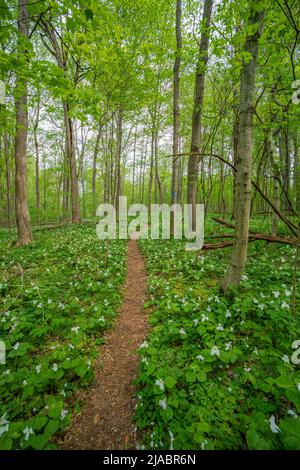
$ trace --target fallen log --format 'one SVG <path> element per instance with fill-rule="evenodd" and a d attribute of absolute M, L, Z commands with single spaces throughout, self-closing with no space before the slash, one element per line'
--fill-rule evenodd
<path fill-rule="evenodd" d="M 287 244 L 297 246 L 297 240 L 288 238 L 273 236 L 269 236 L 264 234 L 258 233 L 251 233 L 248 238 L 248 242 L 258 241 L 260 240 L 275 243 Z M 206 250 L 226 248 L 226 247 L 233 246 L 234 240 L 230 241 L 225 241 L 218 243 L 212 243 L 204 244 L 201 250 Z M 222 238 L 220 237 L 229 238 L 234 238 L 234 235 L 228 234 L 223 234 L 223 235 L 212 237 L 210 238 Z"/>

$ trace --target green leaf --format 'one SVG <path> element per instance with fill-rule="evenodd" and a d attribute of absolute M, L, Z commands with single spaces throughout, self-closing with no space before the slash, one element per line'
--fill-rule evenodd
<path fill-rule="evenodd" d="M 262 434 L 254 429 L 249 429 L 246 435 L 246 436 L 249 449 L 254 450 L 269 450 L 273 449 L 272 441 L 263 436 Z"/>
<path fill-rule="evenodd" d="M 48 418 L 45 416 L 39 416 L 34 420 L 33 425 L 34 430 L 38 431 L 44 427 L 48 421 Z"/>
<path fill-rule="evenodd" d="M 50 420 L 45 428 L 44 432 L 49 436 L 51 436 L 55 434 L 59 428 L 59 420 L 53 419 L 55 420 Z"/>
<path fill-rule="evenodd" d="M 53 399 L 49 405 L 48 416 L 55 419 L 59 418 L 63 408 L 63 402 L 60 400 Z"/>
<path fill-rule="evenodd" d="M 90 9 L 85 9 L 84 13 L 85 13 L 86 18 L 89 20 L 93 20 L 94 14 Z"/>
<path fill-rule="evenodd" d="M 40 450 L 44 448 L 48 442 L 50 436 L 44 433 L 36 436 L 32 436 L 30 439 L 30 445 L 36 450 Z"/>
<path fill-rule="evenodd" d="M 175 378 L 171 376 L 167 376 L 164 380 L 164 382 L 167 388 L 172 388 L 174 387 L 176 383 L 176 379 Z"/>
<path fill-rule="evenodd" d="M 13 445 L 13 443 L 12 439 L 8 436 L 1 439 L 0 440 L 0 450 L 11 450 Z"/>
<path fill-rule="evenodd" d="M 281 387 L 284 388 L 294 387 L 294 383 L 292 377 L 287 375 L 283 375 L 275 379 L 275 383 Z"/>
<path fill-rule="evenodd" d="M 286 393 L 287 396 L 290 401 L 295 404 L 295 405 L 297 409 L 299 413 L 300 411 L 300 393 L 298 390 L 294 389 L 288 389 Z"/>
<path fill-rule="evenodd" d="M 185 373 L 186 380 L 187 382 L 192 383 L 196 381 L 196 375 L 194 371 L 189 371 Z"/>
<path fill-rule="evenodd" d="M 204 371 L 200 371 L 197 373 L 197 377 L 199 381 L 200 382 L 205 382 L 207 379 L 207 375 Z"/>

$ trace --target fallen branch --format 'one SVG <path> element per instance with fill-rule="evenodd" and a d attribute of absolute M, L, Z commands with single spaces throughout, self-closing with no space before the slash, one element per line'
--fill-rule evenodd
<path fill-rule="evenodd" d="M 249 236 L 248 241 L 262 240 L 270 242 L 286 244 L 293 245 L 297 245 L 297 240 L 292 238 L 275 236 L 267 235 L 259 232 L 249 231 Z M 235 230 L 235 225 L 232 224 L 222 219 L 218 218 L 212 218 L 213 220 L 221 225 L 231 229 Z M 220 234 L 220 236 L 214 236 L 210 238 L 234 238 L 234 235 L 228 234 Z M 215 244 L 218 245 L 222 245 L 220 244 Z M 226 242 L 229 243 L 231 242 Z"/>
<path fill-rule="evenodd" d="M 258 241 L 260 240 L 274 243 L 287 244 L 295 246 L 297 245 L 297 240 L 293 239 L 270 236 L 258 233 L 257 234 L 253 234 L 249 235 L 248 242 Z M 202 250 L 206 250 L 226 248 L 226 247 L 233 246 L 234 242 L 234 240 L 232 241 L 225 241 L 218 243 L 211 243 L 205 244 L 203 245 Z M 221 237 L 228 238 L 234 238 L 234 235 L 226 234 L 225 234 Z M 214 238 L 219 238 L 217 237 L 211 237 Z"/>

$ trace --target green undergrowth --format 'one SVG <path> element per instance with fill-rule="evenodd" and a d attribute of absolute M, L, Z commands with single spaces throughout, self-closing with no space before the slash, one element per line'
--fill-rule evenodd
<path fill-rule="evenodd" d="M 98 346 L 103 343 L 103 332 L 111 327 L 121 300 L 120 288 L 124 281 L 126 266 L 126 241 L 111 241 L 108 260 L 104 242 L 97 239 L 95 226 L 85 224 L 53 230 L 36 231 L 34 244 L 19 248 L 11 248 L 11 238 L 7 231 L 0 232 L 0 339 L 6 343 L 6 364 L 0 364 L 0 449 L 22 448 L 50 449 L 55 447 L 51 441 L 54 435 L 61 432 L 70 422 L 72 409 L 75 405 L 74 392 L 90 384 L 93 378 L 93 363 L 98 353 Z"/>
<path fill-rule="evenodd" d="M 139 244 L 145 258 L 148 274 L 149 298 L 147 305 L 151 310 L 150 318 L 151 332 L 139 351 L 141 358 L 140 374 L 137 381 L 139 388 L 136 419 L 141 438 L 140 445 L 147 448 L 164 449 L 300 449 L 300 342 L 300 337 L 299 292 L 297 296 L 296 309 L 292 308 L 293 284 L 299 284 L 299 272 L 295 279 L 294 270 L 296 248 L 287 245 L 271 244 L 261 241 L 249 244 L 249 257 L 246 271 L 239 290 L 226 296 L 221 293 L 219 286 L 225 272 L 231 249 L 214 250 L 201 253 L 186 251 L 183 241 L 161 241 L 141 240 Z M 206 224 L 206 241 L 215 242 L 207 236 L 230 231 L 209 220 Z M 250 226 L 253 230 L 266 232 L 270 230 L 269 219 L 255 219 Z M 283 235 L 286 231 L 280 225 L 280 231 Z"/>

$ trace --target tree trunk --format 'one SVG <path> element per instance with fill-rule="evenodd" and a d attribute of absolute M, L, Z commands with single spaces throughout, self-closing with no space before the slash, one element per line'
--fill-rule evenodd
<path fill-rule="evenodd" d="M 150 166 L 149 182 L 148 197 L 148 210 L 150 213 L 150 209 L 152 201 L 152 192 L 153 172 L 154 154 L 155 138 L 155 134 L 154 127 L 152 127 L 151 140 L 151 147 Z"/>
<path fill-rule="evenodd" d="M 154 148 L 155 156 L 155 173 L 158 190 L 159 198 L 159 203 L 162 204 L 163 202 L 163 194 L 161 178 L 160 179 L 158 164 L 158 136 L 156 131 L 156 133 L 154 141 L 155 150 Z"/>
<path fill-rule="evenodd" d="M 201 127 L 201 116 L 204 98 L 205 76 L 205 71 L 208 58 L 209 36 L 209 32 L 212 10 L 213 0 L 205 0 L 204 6 L 202 23 L 204 23 L 205 27 L 201 35 L 201 40 L 200 44 L 199 57 L 197 65 L 195 81 L 194 107 L 193 111 L 192 128 L 192 133 L 190 153 L 188 164 L 188 175 L 187 202 L 192 205 L 192 229 L 195 230 L 196 226 L 196 204 L 197 200 L 198 178 L 199 156 L 197 155 L 200 151 Z"/>
<path fill-rule="evenodd" d="M 21 246 L 30 243 L 33 241 L 28 204 L 27 175 L 26 153 L 27 149 L 28 121 L 27 95 L 28 93 L 27 86 L 27 82 L 24 76 L 24 71 L 17 72 L 15 94 L 16 92 L 16 101 L 15 105 L 16 111 L 16 124 L 15 147 L 15 194 L 16 216 L 18 235 L 17 245 Z M 28 0 L 19 0 L 19 14 L 18 21 L 19 43 L 19 52 L 20 56 L 26 55 L 26 51 L 22 51 L 24 38 L 29 38 L 29 15 L 27 9 Z"/>
<path fill-rule="evenodd" d="M 69 116 L 69 107 L 68 103 L 64 102 L 63 105 L 64 115 L 64 119 L 66 134 L 66 148 L 70 171 L 71 201 L 72 223 L 80 223 L 80 214 L 79 195 L 78 178 L 76 160 L 75 153 L 75 149 L 74 132 L 72 119 Z"/>
<path fill-rule="evenodd" d="M 300 165 L 299 152 L 297 142 L 297 135 L 295 135 L 293 140 L 294 146 L 294 187 L 296 203 L 296 211 L 299 215 L 300 213 Z"/>
<path fill-rule="evenodd" d="M 122 143 L 122 125 L 123 113 L 122 109 L 119 109 L 117 115 L 116 141 L 116 185 L 115 204 L 117 219 L 118 221 L 119 211 L 119 197 L 121 194 L 121 165 Z"/>
<path fill-rule="evenodd" d="M 231 257 L 228 269 L 222 284 L 223 291 L 230 287 L 238 287 L 245 267 L 247 255 L 249 225 L 251 198 L 251 174 L 252 158 L 253 136 L 253 122 L 255 87 L 255 81 L 258 52 L 258 42 L 264 13 L 255 11 L 251 2 L 252 7 L 249 21 L 249 25 L 259 24 L 256 32 L 246 38 L 245 51 L 251 55 L 251 59 L 246 63 L 244 62 L 242 69 L 240 88 L 239 119 L 239 125 L 237 149 L 237 159 L 236 166 L 237 170 L 236 181 L 236 223 L 235 240 Z"/>
<path fill-rule="evenodd" d="M 39 125 L 40 103 L 40 99 L 37 104 L 37 112 L 36 119 L 33 130 L 34 138 L 34 142 L 36 158 L 35 165 L 35 181 L 36 203 L 36 224 L 39 225 L 40 223 L 40 196 L 39 165 L 40 158 L 39 157 L 39 146 L 37 134 L 38 125 Z"/>
<path fill-rule="evenodd" d="M 80 211 L 79 192 L 77 168 L 76 161 L 74 132 L 72 119 L 69 114 L 69 103 L 64 100 L 63 105 L 64 120 L 66 140 L 66 158 L 67 158 L 70 171 L 69 178 L 70 178 L 71 194 L 72 223 L 76 223 L 80 222 Z M 65 76 L 67 69 L 67 63 L 63 53 L 62 46 L 58 43 L 57 34 L 53 27 L 42 18 L 41 17 L 40 23 L 50 42 L 53 48 L 52 53 L 56 60 L 57 64 L 62 70 Z"/>
<path fill-rule="evenodd" d="M 176 55 L 173 72 L 174 72 L 173 97 L 173 152 L 172 175 L 171 204 L 174 204 L 178 202 L 179 192 L 180 160 L 178 154 L 179 154 L 180 124 L 180 108 L 179 104 L 180 96 L 180 71 L 181 57 L 182 41 L 181 26 L 182 4 L 182 0 L 177 0 L 176 7 Z M 174 215 L 172 212 L 171 219 L 171 236 L 174 236 Z"/>
<path fill-rule="evenodd" d="M 7 133 L 4 133 L 3 139 L 4 141 L 3 145 L 4 145 L 5 168 L 6 176 L 6 202 L 7 220 L 7 224 L 10 230 L 13 226 L 13 211 L 12 190 L 12 186 L 11 182 L 12 178 L 11 171 L 11 161 L 9 147 L 9 141 Z"/>
<path fill-rule="evenodd" d="M 97 166 L 97 159 L 99 151 L 99 145 L 101 136 L 102 128 L 101 124 L 99 122 L 99 126 L 96 138 L 95 146 L 93 156 L 93 160 L 92 181 L 92 197 L 93 215 L 94 217 L 96 210 L 96 186 Z"/>

